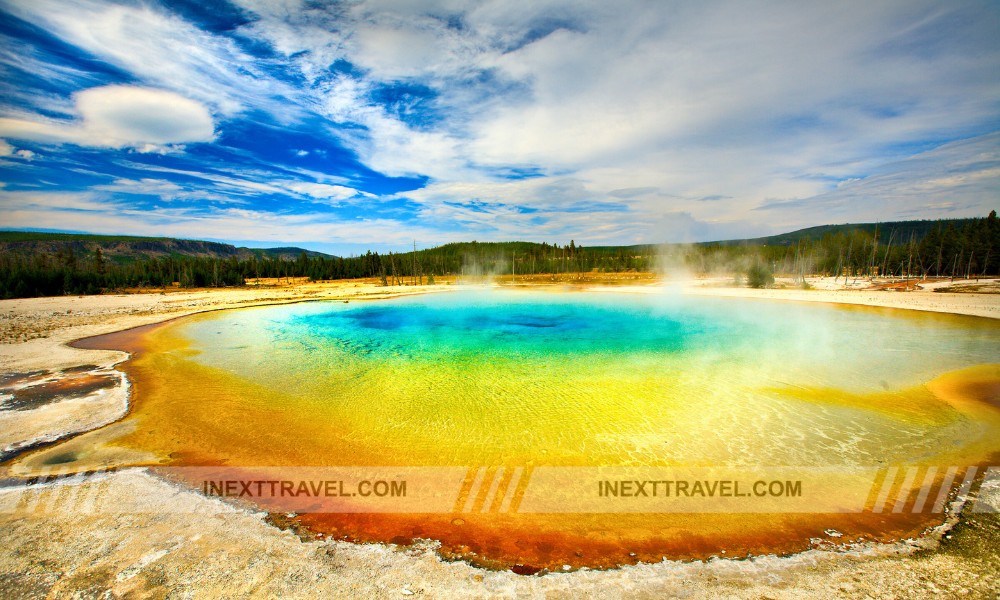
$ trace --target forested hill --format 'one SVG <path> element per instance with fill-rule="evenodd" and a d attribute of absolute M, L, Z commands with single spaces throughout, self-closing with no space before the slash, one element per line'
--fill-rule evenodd
<path fill-rule="evenodd" d="M 113 263 L 123 264 L 156 258 L 173 257 L 185 257 L 218 259 L 235 258 L 246 261 L 252 257 L 291 260 L 297 259 L 304 251 L 308 257 L 328 256 L 324 254 L 293 247 L 262 249 L 253 249 L 216 242 L 170 238 L 145 237 L 10 231 L 0 231 L 0 252 L 27 257 L 46 254 L 62 256 L 73 255 L 81 259 L 91 256 L 99 249 L 103 259 Z"/>
<path fill-rule="evenodd" d="M 752 245 L 785 246 L 793 245 L 805 240 L 817 241 L 828 235 L 849 234 L 855 232 L 860 232 L 873 235 L 878 232 L 880 238 L 885 239 L 892 235 L 897 242 L 906 242 L 911 239 L 920 240 L 938 228 L 946 229 L 950 226 L 960 230 L 977 220 L 972 218 L 959 219 L 924 220 L 815 226 L 787 233 L 758 238 L 730 240 L 703 243 L 700 245 Z"/>

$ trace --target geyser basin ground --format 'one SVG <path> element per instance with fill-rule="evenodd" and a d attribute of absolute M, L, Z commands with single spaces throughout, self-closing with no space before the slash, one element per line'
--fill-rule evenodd
<path fill-rule="evenodd" d="M 942 515 L 912 510 L 920 485 L 906 500 L 904 473 L 916 466 L 915 480 L 939 484 L 951 466 L 986 464 L 999 449 L 1000 326 L 990 320 L 873 309 L 645 294 L 463 292 L 360 303 L 315 303 L 204 314 L 141 331 L 96 338 L 88 344 L 128 348 L 136 354 L 125 368 L 135 387 L 135 404 L 127 420 L 24 458 L 22 467 L 53 465 L 81 469 L 118 464 L 247 467 L 455 467 L 437 484 L 448 510 L 416 513 L 405 504 L 421 491 L 410 481 L 410 498 L 391 500 L 388 512 L 306 514 L 298 520 L 313 530 L 360 540 L 401 541 L 423 537 L 442 541 L 442 552 L 494 566 L 610 566 L 638 560 L 799 550 L 834 529 L 847 539 L 884 539 L 915 534 Z M 773 504 L 753 514 L 709 497 L 662 513 L 645 506 L 631 513 L 620 496 L 611 505 L 573 496 L 598 487 L 543 476 L 550 467 L 607 467 L 605 482 L 644 478 L 615 468 L 672 468 L 693 481 L 716 467 L 719 480 L 770 481 L 782 466 L 806 469 L 806 503 L 823 498 L 861 498 L 861 511 L 804 512 L 801 504 Z M 874 512 L 883 486 L 891 497 L 904 496 L 906 510 Z M 528 513 L 531 494 L 551 497 L 556 508 Z M 809 489 L 809 470 L 828 470 L 827 489 Z M 548 484 L 530 491 L 530 481 Z"/>

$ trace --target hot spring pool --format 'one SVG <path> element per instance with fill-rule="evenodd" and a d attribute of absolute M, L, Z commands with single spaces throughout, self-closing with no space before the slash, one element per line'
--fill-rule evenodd
<path fill-rule="evenodd" d="M 765 467 L 850 468 L 919 465 L 957 465 L 986 464 L 999 450 L 995 367 L 977 373 L 980 398 L 947 398 L 951 384 L 926 385 L 959 370 L 1000 363 L 1000 327 L 990 320 L 869 308 L 648 294 L 476 291 L 354 302 L 321 302 L 227 311 L 182 319 L 139 334 L 110 336 L 101 344 L 130 347 L 136 356 L 124 367 L 137 388 L 128 428 L 77 455 L 83 460 L 117 456 L 126 463 L 183 465 L 469 467 L 463 490 L 468 495 L 475 469 L 486 466 L 502 491 L 514 474 L 547 467 L 724 467 L 737 472 Z M 298 518 L 310 529 L 349 539 L 387 541 L 426 538 L 442 541 L 441 553 L 491 565 L 610 566 L 638 560 L 802 549 L 811 538 L 835 525 L 851 539 L 881 539 L 914 533 L 941 515 L 693 514 L 508 514 L 479 502 L 473 514 L 317 514 Z"/>

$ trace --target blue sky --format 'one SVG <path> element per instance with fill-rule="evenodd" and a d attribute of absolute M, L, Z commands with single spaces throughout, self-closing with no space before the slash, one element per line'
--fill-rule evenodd
<path fill-rule="evenodd" d="M 1000 5 L 996 2 L 805 2 L 363 1 L 114 2 L 83 0 L 0 0 L 0 227 L 217 239 L 257 246 L 295 245 L 342 254 L 471 240 L 526 240 L 591 245 L 697 241 L 756 236 L 824 223 L 983 216 L 1000 204 Z"/>

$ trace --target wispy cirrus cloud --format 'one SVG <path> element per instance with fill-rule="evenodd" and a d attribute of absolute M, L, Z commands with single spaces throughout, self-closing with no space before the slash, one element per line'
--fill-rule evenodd
<path fill-rule="evenodd" d="M 395 220 L 376 218 L 341 219 L 322 212 L 290 214 L 250 208 L 210 208 L 180 205 L 163 206 L 139 210 L 128 207 L 128 202 L 103 196 L 100 192 L 41 194 L 34 192 L 12 192 L 0 189 L 0 218 L 9 228 L 37 228 L 40 218 L 52 229 L 109 234 L 125 232 L 136 235 L 163 236 L 200 239 L 234 239 L 219 236 L 219 232 L 239 231 L 246 235 L 245 239 L 279 245 L 293 239 L 320 246 L 335 238 L 340 244 L 364 246 L 369 243 L 374 231 L 386 245 L 402 247 L 412 243 L 414 234 L 430 240 L 434 232 L 418 225 L 403 230 Z"/>
<path fill-rule="evenodd" d="M 955 215 L 984 215 L 997 208 L 997 200 L 1000 196 L 1000 132 L 951 143 L 923 153 L 881 166 L 867 177 L 850 179 L 828 192 L 811 198 L 767 202 L 756 209 L 773 215 L 777 219 L 794 222 L 805 217 L 806 213 L 818 210 L 830 215 L 836 223 L 847 220 L 882 221 L 919 218 L 950 218 Z"/>
<path fill-rule="evenodd" d="M 295 96 L 295 90 L 264 74 L 267 61 L 243 51 L 236 39 L 206 31 L 163 5 L 141 2 L 107 2 L 99 0 L 39 0 L 5 5 L 6 11 L 48 32 L 62 41 L 110 64 L 142 82 L 175 92 L 205 104 L 221 115 L 229 116 L 251 108 L 269 108 L 275 113 L 296 113 L 296 104 L 281 101 L 282 92 Z"/>

